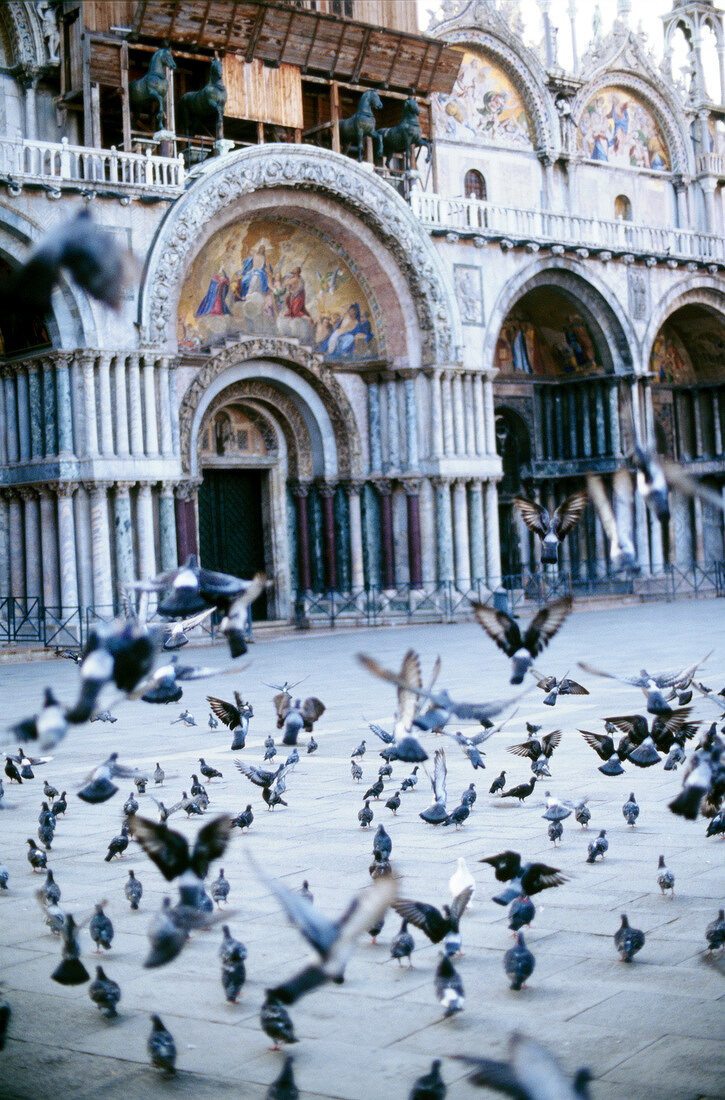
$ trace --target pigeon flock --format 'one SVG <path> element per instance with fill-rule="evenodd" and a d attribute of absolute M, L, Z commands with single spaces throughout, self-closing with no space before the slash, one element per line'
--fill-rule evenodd
<path fill-rule="evenodd" d="M 59 651 L 74 661 L 51 685 L 38 676 L 36 697 L 9 705 L 1 793 L 0 899 L 8 924 L 24 922 L 23 946 L 0 994 L 0 1039 L 40 1044 L 61 1029 L 88 1033 L 101 1055 L 104 1035 L 120 1028 L 130 1061 L 143 1054 L 159 1076 L 170 1077 L 195 1059 L 225 1078 L 255 1047 L 261 1096 L 291 1100 L 300 1094 L 294 1066 L 332 1058 L 338 1019 L 352 1014 L 357 1028 L 379 1032 L 381 1048 L 422 1030 L 405 1065 L 419 1070 L 377 1080 L 377 1092 L 319 1077 L 320 1095 L 404 1095 L 420 1100 L 456 1095 L 453 1083 L 536 1100 L 596 1096 L 600 1049 L 583 1043 L 556 1050 L 547 1040 L 547 990 L 559 988 L 551 954 L 537 968 L 537 953 L 552 935 L 551 912 L 570 935 L 590 938 L 590 948 L 635 993 L 637 969 L 652 966 L 650 929 L 669 922 L 689 890 L 687 861 L 672 832 L 708 849 L 721 873 L 725 819 L 725 689 L 711 653 L 670 671 L 607 672 L 582 659 L 576 680 L 533 667 L 560 632 L 577 631 L 571 596 L 555 599 L 526 621 L 473 601 L 477 660 L 498 688 L 493 699 L 472 680 L 466 690 L 451 658 L 430 662 L 395 636 L 375 636 L 345 669 L 344 702 L 329 707 L 329 668 L 311 662 L 306 691 L 296 696 L 297 683 L 264 683 L 246 654 L 247 610 L 268 584 L 261 573 L 250 582 L 204 569 L 193 556 L 179 568 L 138 582 L 126 596 L 126 616 L 92 628 L 81 652 Z M 697 493 L 696 485 L 635 438 L 627 491 L 640 493 L 658 518 L 667 518 L 667 485 Z M 660 907 L 662 917 L 639 930 L 637 911 L 598 905 L 598 891 L 632 861 L 645 837 L 656 838 L 660 851 L 629 896 Z M 581 517 L 588 495 L 581 490 L 549 516 L 539 504 L 518 498 L 522 518 L 541 538 L 543 562 L 556 562 L 558 546 Z M 686 932 L 701 965 L 721 975 L 725 932 L 723 874 L 713 878 L 710 916 Z M 177 656 L 194 627 L 217 612 L 226 646 L 204 665 Z M 602 486 L 589 480 L 588 494 L 604 519 L 616 568 L 637 566 Z M 524 1005 L 535 996 L 538 1034 L 497 1032 L 497 1004 Z M 45 268 L 79 265 L 64 238 L 31 261 L 44 267 L 44 295 L 58 278 Z M 602 642 L 603 664 L 622 665 L 630 647 Z M 576 783 L 562 761 L 571 753 L 586 762 Z M 105 297 L 115 301 L 124 266 L 109 256 L 115 282 Z M 268 650 L 264 671 L 276 680 L 281 674 Z M 677 982 L 674 959 L 661 989 Z M 612 789 L 622 792 L 616 814 L 611 812 Z M 406 1004 L 406 1031 L 394 1008 Z"/>

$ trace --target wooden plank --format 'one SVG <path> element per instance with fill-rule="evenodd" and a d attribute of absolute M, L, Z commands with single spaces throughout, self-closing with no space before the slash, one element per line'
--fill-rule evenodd
<path fill-rule="evenodd" d="M 228 54 L 222 60 L 223 81 L 227 90 L 226 116 L 260 121 L 296 129 L 303 129 L 302 86 L 300 72 L 295 66 L 283 65 L 273 70 L 257 60 L 248 65 L 234 55 Z"/>
<path fill-rule="evenodd" d="M 343 46 L 347 25 L 344 21 L 341 25 L 340 35 L 337 50 L 333 61 L 329 71 L 330 78 L 333 77 L 337 70 L 337 66 L 341 51 Z"/>
<path fill-rule="evenodd" d="M 124 41 L 121 47 L 121 99 L 123 142 L 124 151 L 130 152 L 132 150 L 131 139 L 130 107 L 129 96 L 128 61 L 128 44 Z"/>
<path fill-rule="evenodd" d="M 339 118 L 340 114 L 339 107 L 339 88 L 337 82 L 333 81 L 330 86 L 330 103 L 332 130 L 331 132 L 332 140 L 332 150 L 340 154 L 341 150 L 339 131 Z"/>
<path fill-rule="evenodd" d="M 245 63 L 251 63 L 254 57 L 255 48 L 264 24 L 266 16 L 266 7 L 260 6 L 255 25 L 250 38 L 245 57 Z"/>
<path fill-rule="evenodd" d="M 371 28 L 367 28 L 365 31 L 354 67 L 351 74 L 351 83 L 357 83 L 370 37 L 371 33 Z"/>
<path fill-rule="evenodd" d="M 314 48 L 318 30 L 320 25 L 320 21 L 315 21 L 315 24 L 312 36 L 310 40 L 304 63 L 301 67 L 302 73 L 306 73 L 310 57 Z"/>
<path fill-rule="evenodd" d="M 148 0 L 140 0 L 137 9 L 132 28 L 132 35 L 138 35 L 141 25 L 143 22 Z"/>

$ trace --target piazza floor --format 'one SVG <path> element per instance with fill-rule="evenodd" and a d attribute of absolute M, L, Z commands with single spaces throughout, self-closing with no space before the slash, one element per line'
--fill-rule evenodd
<path fill-rule="evenodd" d="M 458 1052 L 504 1058 L 509 1034 L 516 1027 L 542 1039 L 572 1072 L 581 1065 L 592 1067 L 594 1098 L 705 1098 L 725 1096 L 725 959 L 704 959 L 704 930 L 725 899 L 725 841 L 705 838 L 705 822 L 688 823 L 670 814 L 666 805 L 680 786 L 682 774 L 628 767 L 626 775 L 607 779 L 576 729 L 603 730 L 602 716 L 642 711 L 640 691 L 580 673 L 575 662 L 581 658 L 622 673 L 682 666 L 714 650 L 701 676 L 718 691 L 725 682 L 725 619 L 722 601 L 680 602 L 575 614 L 538 663 L 541 672 L 580 677 L 593 694 L 564 698 L 548 709 L 534 688 L 506 729 L 486 744 L 486 770 L 475 774 L 454 741 L 426 735 L 426 748 L 446 747 L 450 807 L 473 778 L 479 794 L 474 811 L 460 832 L 427 826 L 417 816 L 431 801 L 426 777 L 404 799 L 397 818 L 377 802 L 372 830 L 362 831 L 356 818 L 364 788 L 351 782 L 349 754 L 365 736 L 364 783 L 372 783 L 381 762 L 367 721 L 387 722 L 393 709 L 394 690 L 370 677 L 353 659 L 363 649 L 394 667 L 410 644 L 420 652 L 425 676 L 437 653 L 443 658 L 440 683 L 461 698 L 481 700 L 508 692 L 508 662 L 474 624 L 299 635 L 259 642 L 250 648 L 250 666 L 241 673 L 190 684 L 181 703 L 166 707 L 124 702 L 115 725 L 94 723 L 71 733 L 33 783 L 6 785 L 0 857 L 10 870 L 9 890 L 0 897 L 0 977 L 13 1014 L 0 1066 L 0 1096 L 90 1098 L 263 1096 L 283 1063 L 258 1024 L 265 987 L 290 976 L 309 954 L 245 859 L 245 848 L 291 887 L 307 879 L 321 909 L 334 916 L 368 880 L 373 828 L 382 820 L 391 837 L 403 895 L 442 905 L 458 855 L 465 856 L 478 884 L 473 906 L 462 921 L 465 956 L 457 963 L 467 995 L 465 1012 L 444 1021 L 432 987 L 438 950 L 416 930 L 412 970 L 389 961 L 389 944 L 400 923 L 390 912 L 376 947 L 365 936 L 348 967 L 346 982 L 312 993 L 290 1009 L 300 1043 L 294 1048 L 296 1080 L 303 1096 L 403 1100 L 434 1057 L 441 1057 L 449 1098 L 494 1095 L 466 1084 L 463 1066 L 447 1057 Z M 107 844 L 118 831 L 130 781 L 104 806 L 87 806 L 74 796 L 81 778 L 113 749 L 128 763 L 151 771 L 159 760 L 168 777 L 155 794 L 169 804 L 188 788 L 200 754 L 224 773 L 209 785 L 210 814 L 254 805 L 255 821 L 248 837 L 236 833 L 221 864 L 231 884 L 229 925 L 248 948 L 247 980 L 236 1005 L 225 1002 L 220 981 L 218 930 L 195 935 L 182 955 L 161 970 L 144 970 L 147 924 L 170 887 L 134 842 L 123 859 L 104 863 Z M 59 960 L 60 942 L 48 933 L 34 894 L 44 879 L 27 865 L 25 837 L 35 836 L 44 778 L 69 793 L 69 813 L 59 821 L 49 863 L 62 890 L 61 906 L 81 919 L 103 897 L 116 930 L 112 949 L 99 960 L 123 990 L 118 1021 L 107 1023 L 89 999 L 86 986 L 65 989 L 48 978 Z M 321 748 L 312 758 L 304 755 L 288 782 L 289 808 L 268 813 L 257 789 L 234 769 L 234 756 L 261 764 L 264 739 L 275 727 L 269 684 L 304 678 L 297 691 L 320 696 L 328 707 L 314 732 Z M 492 902 L 494 872 L 476 860 L 506 848 L 549 862 L 571 876 L 567 885 L 536 896 L 537 915 L 526 940 L 537 961 L 527 989 L 511 992 L 501 962 L 510 942 L 506 911 Z M 46 683 L 70 701 L 78 671 L 70 661 L 0 665 L 0 696 L 5 724 L 33 712 Z M 525 736 L 525 718 L 565 732 L 546 779 L 523 806 L 488 795 L 488 786 L 503 767 L 511 784 L 528 779 L 529 764 L 504 750 Z M 255 706 L 246 750 L 233 755 L 227 729 L 208 730 L 206 694 L 230 698 L 235 688 Z M 592 818 L 588 834 L 568 818 L 561 845 L 553 852 L 542 816 L 544 790 L 569 800 L 589 796 Z M 178 1047 L 177 1077 L 164 1081 L 148 1065 L 149 1012 L 159 1012 Z M 631 967 L 620 963 L 611 940 L 623 911 L 648 939 Z M 132 913 L 122 892 L 130 867 L 145 887 L 140 910 Z M 606 827 L 611 847 L 602 862 L 586 864 L 587 842 Z M 676 876 L 674 899 L 662 896 L 655 880 L 659 853 Z M 181 657 L 221 666 L 224 650 L 188 646 Z M 632 789 L 642 809 L 636 829 L 628 828 L 620 810 Z M 92 976 L 96 958 L 87 930 L 81 933 L 84 961 Z M 169 823 L 191 838 L 200 825 L 177 814 Z M 709 723 L 718 713 L 706 700 L 695 702 L 695 714 Z M 199 727 L 170 724 L 187 704 Z M 410 765 L 396 765 L 388 793 L 410 772 Z M 156 820 L 155 804 L 140 797 L 141 811 Z"/>

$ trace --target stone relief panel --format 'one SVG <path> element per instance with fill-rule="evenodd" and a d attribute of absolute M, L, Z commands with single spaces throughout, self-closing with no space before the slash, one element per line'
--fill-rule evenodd
<path fill-rule="evenodd" d="M 630 314 L 633 320 L 645 320 L 649 314 L 649 288 L 646 273 L 631 266 L 628 269 L 628 293 Z"/>
<path fill-rule="evenodd" d="M 534 145 L 529 117 L 517 89 L 505 72 L 488 58 L 466 51 L 456 83 L 450 95 L 436 93 L 431 98 L 437 136 L 452 140 L 478 144 L 485 143 L 517 148 L 532 149 Z"/>
<path fill-rule="evenodd" d="M 577 130 L 577 151 L 587 158 L 595 161 L 665 171 L 670 170 L 670 158 L 662 131 L 645 103 L 629 89 L 618 87 L 607 87 L 597 91 L 583 108 Z"/>
<path fill-rule="evenodd" d="M 483 326 L 484 318 L 482 280 L 482 272 L 480 268 L 470 265 L 454 264 L 454 286 L 463 324 Z"/>

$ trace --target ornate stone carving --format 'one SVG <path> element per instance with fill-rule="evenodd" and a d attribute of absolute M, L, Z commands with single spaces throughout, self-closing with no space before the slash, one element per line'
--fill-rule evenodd
<path fill-rule="evenodd" d="M 38 14 L 29 2 L 0 3 L 0 18 L 10 43 L 13 55 L 12 62 L 26 72 L 35 72 L 46 63 L 46 54 Z"/>
<path fill-rule="evenodd" d="M 175 338 L 175 293 L 197 245 L 202 228 L 223 211 L 244 215 L 244 196 L 266 188 L 285 188 L 317 191 L 332 198 L 369 225 L 400 265 L 409 281 L 423 339 L 423 359 L 429 362 L 442 357 L 450 359 L 456 354 L 451 318 L 456 317 L 453 290 L 427 231 L 421 227 L 410 208 L 389 185 L 342 155 L 327 150 L 302 146 L 254 146 L 218 159 L 219 164 L 208 168 L 175 204 L 174 210 L 162 227 L 150 256 L 141 298 L 142 331 L 146 340 L 171 345 Z"/>
<path fill-rule="evenodd" d="M 286 364 L 294 364 L 300 374 L 316 392 L 323 402 L 332 424 L 337 445 L 339 474 L 343 477 L 362 473 L 362 449 L 356 420 L 351 406 L 334 373 L 321 358 L 293 340 L 277 337 L 250 337 L 240 339 L 218 351 L 199 371 L 187 390 L 180 407 L 180 433 L 182 465 L 185 470 L 190 470 L 190 440 L 193 418 L 203 394 L 214 379 L 231 367 L 247 360 L 270 359 Z"/>
<path fill-rule="evenodd" d="M 178 500 L 183 501 L 191 501 L 195 500 L 199 489 L 202 483 L 202 478 L 189 478 L 177 483 L 175 490 L 175 495 Z"/>

